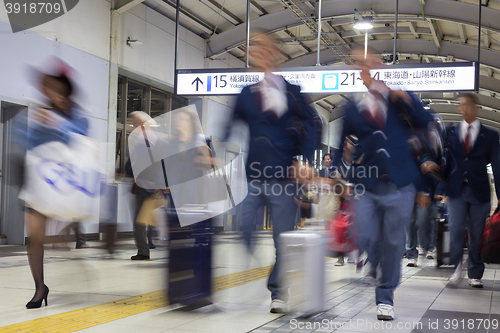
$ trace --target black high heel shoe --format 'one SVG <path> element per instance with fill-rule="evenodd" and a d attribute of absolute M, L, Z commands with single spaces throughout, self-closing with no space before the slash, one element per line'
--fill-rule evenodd
<path fill-rule="evenodd" d="M 49 305 L 48 304 L 47 300 L 49 291 L 49 289 L 45 284 L 45 291 L 43 297 L 38 301 L 31 301 L 26 304 L 26 308 L 31 309 L 36 308 L 40 308 L 42 304 L 42 301 L 45 301 L 45 306 Z"/>

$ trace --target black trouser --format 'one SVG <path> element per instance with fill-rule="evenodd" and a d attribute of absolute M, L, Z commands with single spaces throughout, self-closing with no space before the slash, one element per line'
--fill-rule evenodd
<path fill-rule="evenodd" d="M 146 190 L 142 188 L 137 187 L 135 195 L 136 203 L 136 208 L 134 220 L 133 225 L 134 237 L 135 241 L 138 251 L 138 255 L 150 256 L 150 251 L 147 239 L 146 225 L 141 223 L 137 223 L 136 221 L 143 204 L 145 200 L 151 197 L 151 193 Z"/>

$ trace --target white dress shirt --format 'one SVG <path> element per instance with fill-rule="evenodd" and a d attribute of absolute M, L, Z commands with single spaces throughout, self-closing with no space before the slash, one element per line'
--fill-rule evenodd
<path fill-rule="evenodd" d="M 471 150 L 479 134 L 480 128 L 480 122 L 477 118 L 475 121 L 470 124 L 471 126 L 469 137 L 469 142 Z M 462 143 L 464 143 L 467 132 L 469 125 L 465 120 L 462 120 L 460 124 L 460 139 Z"/>
<path fill-rule="evenodd" d="M 382 114 L 385 124 L 387 117 L 387 102 L 389 95 L 389 91 L 387 87 L 383 82 L 377 81 L 373 81 L 370 87 L 370 90 L 377 91 L 380 95 L 384 97 L 385 101 L 378 98 L 369 91 L 360 98 L 358 97 L 357 105 L 360 112 L 366 111 L 370 112 L 372 117 L 375 119 L 375 112 L 378 110 Z"/>
<path fill-rule="evenodd" d="M 277 116 L 279 118 L 285 114 L 288 110 L 287 98 L 286 93 L 286 84 L 283 77 L 272 74 L 266 72 L 265 79 L 261 82 L 261 86 L 262 102 L 263 112 L 270 111 L 274 112 Z"/>

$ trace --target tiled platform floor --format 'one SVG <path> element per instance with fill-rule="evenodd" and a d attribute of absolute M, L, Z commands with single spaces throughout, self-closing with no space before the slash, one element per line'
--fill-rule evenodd
<path fill-rule="evenodd" d="M 432 260 L 422 260 L 417 268 L 407 268 L 403 259 L 402 282 L 395 295 L 395 308 L 396 320 L 384 326 L 376 318 L 376 307 L 374 303 L 374 286 L 361 285 L 362 274 L 357 274 L 353 265 L 336 267 L 333 260 L 327 262 L 327 298 L 326 311 L 308 319 L 299 319 L 291 315 L 277 315 L 269 313 L 270 298 L 265 278 L 245 284 L 238 283 L 233 287 L 214 293 L 213 298 L 214 304 L 191 312 L 179 312 L 175 306 L 166 306 L 81 330 L 81 332 L 150 332 L 180 333 L 199 332 L 229 333 L 248 332 L 398 332 L 500 332 L 500 285 L 496 281 L 497 267 L 493 265 L 488 266 L 484 276 L 485 288 L 481 290 L 470 288 L 465 279 L 457 289 L 446 288 L 447 279 L 453 272 L 448 269 L 436 269 Z M 49 306 L 27 311 L 24 306 L 33 294 L 33 284 L 27 260 L 25 247 L 9 246 L 0 246 L 0 332 L 5 331 L 5 326 L 110 302 L 166 288 L 166 248 L 161 246 L 151 252 L 152 260 L 140 262 L 129 260 L 136 251 L 132 240 L 123 241 L 118 252 L 110 256 L 99 249 L 99 243 L 90 242 L 91 248 L 67 251 L 56 251 L 47 246 L 45 267 L 46 283 L 50 287 Z M 213 275 L 218 277 L 255 268 L 271 265 L 274 251 L 270 234 L 264 232 L 259 236 L 258 245 L 253 255 L 248 255 L 236 234 L 221 234 L 216 237 L 213 260 L 214 264 Z"/>

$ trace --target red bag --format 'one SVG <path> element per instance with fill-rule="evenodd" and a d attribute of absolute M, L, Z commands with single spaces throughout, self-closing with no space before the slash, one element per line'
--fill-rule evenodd
<path fill-rule="evenodd" d="M 357 249 L 357 240 L 354 222 L 354 216 L 349 204 L 342 201 L 340 209 L 334 221 L 331 221 L 330 226 L 328 250 L 339 253 L 346 253 L 351 252 Z"/>
<path fill-rule="evenodd" d="M 482 254 L 484 263 L 496 264 L 500 264 L 500 205 L 495 211 L 493 215 L 490 219 L 488 223 L 485 227 L 483 234 L 482 243 Z"/>

